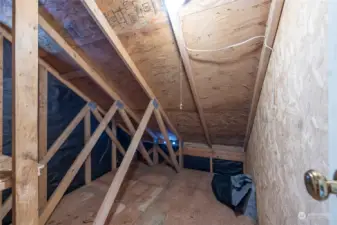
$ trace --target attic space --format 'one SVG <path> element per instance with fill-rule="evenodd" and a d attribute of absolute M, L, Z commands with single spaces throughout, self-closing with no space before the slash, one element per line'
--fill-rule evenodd
<path fill-rule="evenodd" d="M 236 225 L 331 224 L 332 200 L 323 201 L 337 189 L 337 181 L 329 181 L 335 169 L 328 142 L 330 119 L 329 114 L 335 109 L 327 106 L 335 98 L 328 96 L 328 49 L 337 49 L 328 39 L 328 0 L 0 0 L 0 180 L 0 224 L 7 225 L 181 225 Z"/>

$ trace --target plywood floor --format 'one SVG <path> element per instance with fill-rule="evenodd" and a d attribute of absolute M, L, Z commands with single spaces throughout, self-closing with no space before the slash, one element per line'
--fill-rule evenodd
<path fill-rule="evenodd" d="M 111 214 L 111 218 L 106 225 L 198 225 L 249 225 L 253 224 L 249 218 L 242 216 L 238 217 L 228 208 L 217 201 L 212 193 L 211 186 L 212 175 L 208 173 L 192 170 L 184 170 L 178 174 L 174 172 L 170 167 L 160 165 L 150 168 L 142 164 L 136 164 L 130 171 L 127 179 L 124 183 L 120 193 Z M 74 225 L 91 224 L 115 173 L 111 172 L 103 176 L 90 184 L 79 189 L 65 196 L 48 222 L 47 225 Z"/>

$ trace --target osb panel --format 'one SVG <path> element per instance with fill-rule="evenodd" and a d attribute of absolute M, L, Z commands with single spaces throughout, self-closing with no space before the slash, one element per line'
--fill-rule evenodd
<path fill-rule="evenodd" d="M 144 77 L 165 109 L 173 123 L 186 141 L 205 142 L 204 135 L 186 77 L 181 66 L 181 62 L 165 9 L 161 0 L 96 0 L 105 15 Z M 222 144 L 241 145 L 247 120 L 259 57 L 263 39 L 257 39 L 238 48 L 212 53 L 190 53 L 192 66 L 195 73 L 196 84 L 206 116 L 206 120 L 212 140 L 216 144 Z M 47 10 L 65 30 L 59 29 L 62 34 L 77 51 L 98 71 L 103 75 L 103 79 L 118 93 L 126 103 L 136 110 L 144 110 L 149 100 L 140 86 L 111 46 L 83 6 L 80 0 L 46 0 L 42 3 Z M 206 0 L 188 1 L 181 11 L 182 24 L 187 46 L 191 48 L 206 49 L 220 48 L 249 38 L 258 35 L 264 35 L 265 27 L 270 0 Z M 183 111 L 178 109 L 182 97 Z M 179 87 L 182 81 L 182 89 Z"/>
<path fill-rule="evenodd" d="M 227 145 L 242 146 L 244 141 L 245 134 L 246 128 L 246 122 L 248 119 L 248 113 L 240 110 L 235 111 L 233 110 L 229 111 L 219 113 L 205 113 L 205 117 L 210 134 L 211 138 L 213 144 Z"/>
<path fill-rule="evenodd" d="M 245 109 L 249 108 L 253 92 L 254 84 L 262 45 L 264 39 L 260 37 L 239 47 L 224 50 L 208 52 L 188 50 L 190 54 L 192 66 L 194 70 L 196 85 L 200 95 L 201 103 L 205 110 L 217 112 L 230 109 Z M 241 42 L 256 36 L 263 36 L 265 31 L 265 26 L 269 10 L 270 0 L 239 0 L 227 2 L 221 5 L 213 6 L 206 4 L 202 11 L 185 13 L 185 15 L 182 19 L 182 27 L 187 47 L 191 49 L 202 50 L 214 50 L 223 48 L 227 46 Z M 196 8 L 195 4 L 205 2 L 200 0 L 198 1 L 191 1 L 191 8 Z M 189 8 L 189 3 L 185 7 Z"/>
<path fill-rule="evenodd" d="M 149 99 L 144 92 L 139 84 L 127 68 L 124 63 L 114 50 L 113 50 L 111 45 L 108 41 L 104 39 L 93 43 L 84 45 L 76 48 L 77 52 L 81 54 L 83 58 L 90 60 L 91 64 L 95 66 L 96 70 L 103 74 L 105 80 L 121 97 L 130 107 L 136 110 L 141 109 L 145 109 L 149 101 Z"/>
<path fill-rule="evenodd" d="M 206 143 L 205 137 L 200 123 L 199 116 L 196 112 L 173 111 L 167 111 L 168 115 L 171 119 L 172 123 L 174 124 L 178 131 L 182 136 L 184 141 L 194 142 L 201 143 Z"/>
<path fill-rule="evenodd" d="M 322 225 L 329 224 L 328 220 L 325 216 L 328 209 L 327 202 L 317 202 L 308 195 L 303 180 L 304 172 L 310 169 L 315 169 L 328 175 L 328 78 L 326 49 L 327 37 L 327 0 L 316 1 L 298 0 L 296 1 L 285 1 L 284 9 L 270 62 L 259 103 L 254 125 L 247 150 L 247 157 L 248 169 L 253 176 L 257 187 L 257 200 L 260 225 L 281 224 L 318 224 Z M 301 220 L 298 216 L 301 211 L 308 216 Z"/>
<path fill-rule="evenodd" d="M 116 31 L 124 46 L 128 52 L 147 82 L 150 86 L 165 109 L 175 110 L 179 109 L 181 91 L 184 110 L 196 110 L 187 81 L 182 68 L 181 63 L 174 39 L 165 9 L 161 0 L 138 0 L 134 1 L 114 0 L 100 0 L 96 2 L 107 18 L 112 28 Z M 181 78 L 183 85 L 182 92 L 180 89 L 180 82 Z"/>
<path fill-rule="evenodd" d="M 149 30 L 143 29 L 132 32 L 120 34 L 119 37 L 149 85 L 150 85 L 156 96 L 165 108 L 169 110 L 178 110 L 180 105 L 181 98 L 182 98 L 183 110 L 190 111 L 195 110 L 195 107 L 187 80 L 178 54 L 169 24 L 165 23 L 166 24 L 156 25 L 156 29 Z M 182 90 L 180 87 L 180 82 L 182 82 Z"/>

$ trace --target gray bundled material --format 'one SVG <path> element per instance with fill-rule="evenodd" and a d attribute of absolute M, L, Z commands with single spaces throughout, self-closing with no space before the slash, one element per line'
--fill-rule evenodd
<path fill-rule="evenodd" d="M 244 205 L 243 210 L 243 215 L 251 217 L 255 222 L 256 224 L 257 220 L 257 216 L 256 199 L 256 190 L 251 177 L 249 175 L 242 174 L 234 176 L 231 177 L 232 189 L 232 202 L 233 206 L 238 207 L 242 200 Z"/>
<path fill-rule="evenodd" d="M 231 208 L 231 209 L 237 213 L 239 213 L 249 217 L 256 223 L 257 221 L 257 213 L 255 191 L 255 187 L 253 183 L 252 179 L 249 175 L 241 174 L 237 175 L 225 174 L 215 174 L 212 181 L 212 189 L 215 196 L 217 200 Z"/>

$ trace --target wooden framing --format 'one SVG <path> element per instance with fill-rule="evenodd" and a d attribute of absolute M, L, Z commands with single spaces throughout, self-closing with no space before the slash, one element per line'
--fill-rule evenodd
<path fill-rule="evenodd" d="M 3 72 L 4 52 L 3 47 L 4 38 L 2 34 L 0 34 L 0 129 L 3 130 L 3 82 L 4 70 Z M 3 135 L 0 135 L 0 157 L 3 153 Z M 0 191 L 0 212 L 2 208 L 2 191 Z M 0 225 L 2 225 L 2 220 L 0 216 Z"/>
<path fill-rule="evenodd" d="M 136 131 L 133 124 L 132 123 L 130 119 L 126 113 L 123 107 L 120 107 L 119 110 L 119 112 L 130 133 L 133 135 L 135 135 Z M 139 143 L 139 148 L 140 152 L 143 157 L 147 162 L 150 166 L 154 165 L 146 149 L 142 143 Z"/>
<path fill-rule="evenodd" d="M 107 113 L 104 118 L 86 144 L 81 152 L 78 156 L 73 164 L 70 168 L 53 194 L 47 204 L 40 217 L 39 222 L 40 225 L 44 225 L 45 224 L 64 194 L 77 173 L 91 152 L 94 146 L 97 142 L 100 136 L 107 126 L 116 112 L 118 107 L 116 101 L 111 107 Z"/>
<path fill-rule="evenodd" d="M 108 135 L 114 144 L 122 155 L 125 155 L 126 151 L 125 150 L 121 144 L 118 140 L 115 134 L 114 135 L 114 131 L 108 127 L 106 129 L 107 136 Z M 100 113 L 99 113 L 97 109 L 93 109 L 95 110 L 92 110 L 92 112 L 95 118 L 100 122 L 104 119 L 103 118 Z"/>
<path fill-rule="evenodd" d="M 112 141 L 112 147 L 111 145 L 112 151 L 112 156 L 111 160 L 112 166 L 112 170 L 117 169 L 117 148 L 116 144 Z M 117 130 L 115 120 L 113 120 L 111 121 L 112 127 L 111 125 L 112 135 L 117 138 Z M 125 152 L 124 150 L 124 154 L 125 156 Z"/>
<path fill-rule="evenodd" d="M 91 160 L 90 155 L 102 132 L 106 131 L 114 144 L 112 148 L 112 168 L 117 169 L 116 153 L 117 149 L 124 155 L 124 159 L 112 183 L 94 222 L 97 225 L 103 224 L 108 216 L 117 194 L 137 149 L 139 147 L 140 152 L 149 165 L 153 164 L 152 160 L 141 141 L 142 136 L 153 113 L 154 114 L 167 145 L 169 156 L 155 144 L 153 148 L 154 162 L 158 164 L 158 153 L 162 156 L 166 162 L 170 164 L 178 171 L 183 167 L 183 155 L 190 155 L 210 158 L 210 168 L 213 173 L 213 159 L 216 158 L 243 162 L 245 153 L 241 151 L 234 151 L 232 146 L 225 150 L 221 149 L 192 147 L 188 145 L 184 148 L 182 140 L 170 121 L 150 88 L 116 35 L 93 0 L 83 0 L 88 10 L 143 88 L 151 100 L 142 119 L 123 103 L 120 96 L 101 78 L 101 74 L 97 73 L 48 23 L 40 14 L 40 25 L 69 55 L 115 101 L 108 112 L 96 107 L 85 105 L 47 152 L 46 134 L 47 120 L 47 77 L 48 70 L 63 83 L 88 102 L 92 101 L 68 81 L 61 77 L 59 73 L 42 59 L 38 60 L 37 29 L 37 16 L 33 18 L 31 12 L 24 12 L 23 6 L 28 6 L 26 2 L 21 5 L 15 4 L 15 13 L 21 13 L 20 18 L 15 15 L 14 32 L 14 80 L 13 91 L 15 88 L 14 121 L 13 168 L 14 174 L 13 191 L 14 195 L 8 199 L 0 210 L 0 217 L 4 217 L 14 202 L 14 224 L 45 224 L 64 194 L 80 168 L 85 164 L 85 179 L 87 185 L 91 182 Z M 46 200 L 46 179 L 47 171 L 45 167 L 39 182 L 37 177 L 38 159 L 45 166 L 61 146 L 69 135 L 84 117 L 85 124 L 85 146 L 73 164 L 48 202 Z M 122 146 L 116 136 L 116 125 L 113 121 L 112 128 L 107 127 L 118 110 L 133 138 L 127 152 Z M 203 113 L 195 86 L 194 81 L 189 81 L 196 104 L 207 142 L 213 148 L 209 135 Z M 167 126 L 176 134 L 180 141 L 179 146 L 179 151 L 175 153 L 169 139 Z M 90 137 L 90 110 L 100 123 L 94 133 Z M 140 124 L 136 131 L 130 117 Z M 37 3 L 35 3 L 33 12 L 37 13 Z M 38 208 L 40 208 L 42 217 L 38 218 Z M 2 34 L 0 29 L 0 44 L 2 45 Z M 33 63 L 28 65 L 22 61 L 29 61 Z M 29 207 L 21 202 L 29 202 Z M 22 41 L 23 35 L 28 41 Z M 105 114 L 104 119 L 99 111 Z M 36 71 L 39 64 L 40 66 L 39 72 Z M 0 99 L 0 109 L 3 103 Z M 4 60 L 0 56 L 1 64 Z M 37 118 L 41 119 L 37 125 Z M 179 164 L 176 157 L 179 156 Z M 28 96 L 26 90 L 30 91 Z M 39 94 L 39 101 L 36 100 Z M 2 49 L 0 45 L 0 54 Z M 0 114 L 0 123 L 2 118 Z"/>
<path fill-rule="evenodd" d="M 152 149 L 153 151 L 153 161 L 155 165 L 158 164 L 159 161 L 158 150 L 157 150 L 159 146 L 158 146 L 157 142 L 156 144 L 154 140 L 154 144 Z"/>
<path fill-rule="evenodd" d="M 48 34 L 60 47 L 64 49 L 71 58 L 90 76 L 92 80 L 96 82 L 110 97 L 116 101 L 120 101 L 123 102 L 120 96 L 111 88 L 108 85 L 102 78 L 104 76 L 100 74 L 85 61 L 67 42 L 48 22 L 42 15 L 39 15 L 39 23 L 43 30 L 48 33 Z M 125 109 L 132 118 L 139 124 L 140 120 L 140 119 L 133 110 L 126 105 L 125 104 Z M 148 132 L 152 138 L 156 138 L 152 132 Z"/>
<path fill-rule="evenodd" d="M 213 161 L 213 159 L 218 159 L 235 161 L 244 163 L 245 159 L 245 153 L 242 147 L 230 146 L 214 146 L 213 144 L 213 148 L 209 148 L 209 147 L 205 145 L 189 143 L 185 143 L 183 153 L 185 155 L 200 157 L 208 158 Z"/>
<path fill-rule="evenodd" d="M 99 209 L 96 217 L 92 225 L 103 225 L 108 217 L 110 211 L 118 192 L 127 172 L 140 141 L 143 134 L 154 110 L 154 105 L 152 100 L 149 104 L 141 122 L 136 132 L 135 133 L 123 160 L 117 172 L 107 193 L 100 208 Z"/>
<path fill-rule="evenodd" d="M 212 143 L 204 115 L 204 111 L 201 104 L 199 95 L 196 86 L 194 78 L 194 73 L 190 62 L 190 58 L 188 53 L 185 47 L 184 40 L 182 34 L 182 30 L 179 16 L 178 12 L 173 12 L 169 6 L 167 6 L 168 15 L 170 20 L 173 32 L 180 54 L 185 70 L 192 95 L 194 102 L 196 106 L 200 121 L 201 125 L 203 129 L 204 135 L 207 142 L 210 147 L 212 146 Z"/>
<path fill-rule="evenodd" d="M 56 140 L 50 148 L 49 148 L 47 153 L 40 162 L 40 164 L 44 165 L 48 165 L 47 164 L 51 158 L 52 158 L 62 145 L 64 143 L 71 133 L 81 121 L 89 111 L 90 109 L 88 105 L 89 104 L 86 104 L 77 115 L 69 124 L 59 137 Z"/>
<path fill-rule="evenodd" d="M 38 76 L 39 82 L 39 100 L 38 105 L 39 103 L 38 120 L 38 132 L 39 138 L 38 142 L 39 154 L 39 160 L 42 160 L 47 153 L 47 135 L 48 117 L 47 119 L 48 111 L 48 73 L 47 69 L 43 66 L 39 65 L 39 72 Z M 39 209 L 43 208 L 47 202 L 47 166 L 42 171 L 39 177 Z"/>
<path fill-rule="evenodd" d="M 271 3 L 269 15 L 267 23 L 267 26 L 265 34 L 265 45 L 269 46 L 267 47 L 265 46 L 263 47 L 260 58 L 258 69 L 257 76 L 254 88 L 253 97 L 249 115 L 244 144 L 244 149 L 246 150 L 249 140 L 250 136 L 253 126 L 257 108 L 261 93 L 263 84 L 268 67 L 270 58 L 272 53 L 272 50 L 268 48 L 273 46 L 278 28 L 278 26 L 281 16 L 284 4 L 284 0 L 273 0 Z"/>
<path fill-rule="evenodd" d="M 5 201 L 2 206 L 0 212 L 0 219 L 1 223 L 0 224 L 2 224 L 2 221 L 7 214 L 8 214 L 12 207 L 12 204 L 13 198 L 11 194 Z"/>
<path fill-rule="evenodd" d="M 13 73 L 13 96 L 12 141 L 13 169 L 13 190 L 15 194 L 13 196 L 13 225 L 34 225 L 38 224 L 38 204 L 39 200 L 38 191 L 38 124 L 37 120 L 38 116 L 38 1 L 34 0 L 13 0 L 13 7 Z"/>
<path fill-rule="evenodd" d="M 84 141 L 86 144 L 89 140 L 91 135 L 91 116 L 90 111 L 85 115 L 84 120 Z M 90 153 L 85 162 L 85 182 L 87 185 L 91 183 L 91 173 L 92 175 L 91 168 L 91 155 Z"/>
<path fill-rule="evenodd" d="M 164 137 L 164 139 L 166 142 L 167 147 L 168 149 L 172 164 L 173 164 L 175 169 L 178 171 L 180 171 L 180 168 L 177 162 L 176 157 L 176 156 L 172 147 L 171 142 L 168 135 L 163 119 L 162 119 L 160 111 L 156 108 L 154 112 L 155 116 L 159 126 L 160 130 Z"/>
<path fill-rule="evenodd" d="M 135 146 L 139 145 L 140 139 L 145 129 L 149 119 L 152 114 L 154 107 L 154 101 L 152 101 L 148 107 L 151 113 L 147 111 L 137 131 L 136 132 L 130 119 L 127 115 L 122 103 L 116 100 L 111 109 L 106 113 L 104 119 L 99 112 L 100 111 L 104 113 L 106 112 L 100 108 L 91 109 L 95 117 L 101 122 L 94 133 L 87 142 L 82 151 L 73 164 L 50 199 L 44 207 L 41 204 L 41 214 L 39 220 L 39 224 L 42 225 L 46 223 L 49 217 L 57 205 L 74 177 L 82 165 L 88 157 L 92 149 L 102 132 L 105 130 L 116 145 L 117 149 L 123 154 L 127 154 L 121 145 L 113 132 L 107 125 L 117 110 L 118 108 L 124 118 L 129 129 L 135 131 L 133 141 L 129 147 L 129 149 L 136 149 Z M 70 123 L 57 140 L 53 144 L 44 156 L 41 158 L 40 163 L 45 167 L 49 161 L 72 131 L 85 116 L 89 114 L 90 107 L 88 102 L 82 109 L 74 119 Z M 40 69 L 40 78 L 44 77 L 46 82 L 47 72 L 49 72 L 86 101 L 91 102 L 90 98 L 89 98 L 67 80 L 63 79 L 57 71 L 42 59 L 39 59 Z M 0 216 L 3 218 L 8 213 L 12 206 L 12 196 L 10 196 L 0 210 Z M 10 41 L 12 41 L 12 36 L 0 26 L 0 34 L 3 34 Z M 163 151 L 159 152 L 165 159 L 169 163 L 173 164 Z M 41 122 L 41 124 L 46 125 L 46 123 Z M 42 101 L 40 101 L 42 107 L 43 106 Z M 46 96 L 44 96 L 46 101 Z"/>
<path fill-rule="evenodd" d="M 108 40 L 116 51 L 120 56 L 141 86 L 146 93 L 150 99 L 157 99 L 154 93 L 148 84 L 126 50 L 118 37 L 112 28 L 104 15 L 98 7 L 94 0 L 82 0 L 84 5 L 92 17 L 105 35 Z M 170 128 L 180 140 L 180 136 L 174 126 L 169 119 L 164 110 L 158 102 L 159 107 L 158 107 L 166 122 Z"/>
<path fill-rule="evenodd" d="M 170 159 L 165 153 L 158 145 L 156 151 L 164 158 L 165 162 L 166 162 L 172 166 L 175 167 L 171 160 Z"/>
<path fill-rule="evenodd" d="M 181 168 L 184 168 L 184 161 L 183 150 L 183 145 L 184 147 L 183 142 L 182 140 L 179 140 L 179 164 Z"/>

